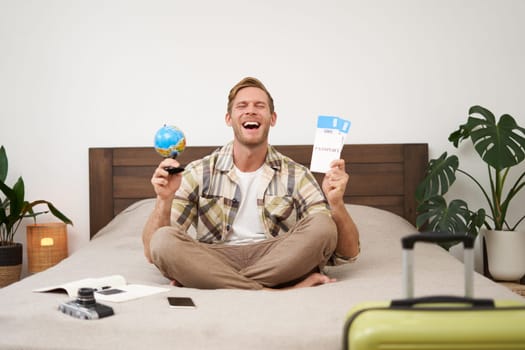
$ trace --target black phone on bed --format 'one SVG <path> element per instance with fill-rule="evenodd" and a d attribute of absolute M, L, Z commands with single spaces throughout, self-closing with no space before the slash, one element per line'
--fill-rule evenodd
<path fill-rule="evenodd" d="M 196 306 L 193 301 L 192 298 L 188 297 L 167 297 L 168 301 L 169 304 L 171 308 L 195 308 Z"/>

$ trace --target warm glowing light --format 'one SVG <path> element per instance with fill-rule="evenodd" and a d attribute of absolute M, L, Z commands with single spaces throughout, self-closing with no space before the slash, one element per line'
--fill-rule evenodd
<path fill-rule="evenodd" d="M 47 238 L 42 238 L 40 244 L 42 246 L 52 246 L 54 245 L 54 241 L 53 238 L 49 237 L 45 237 Z"/>

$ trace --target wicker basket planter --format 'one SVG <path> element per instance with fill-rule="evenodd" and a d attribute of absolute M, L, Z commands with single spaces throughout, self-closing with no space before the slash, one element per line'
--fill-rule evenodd
<path fill-rule="evenodd" d="M 22 265 L 22 261 L 23 247 L 21 243 L 14 243 L 11 245 L 0 245 L 0 288 L 20 280 Z"/>

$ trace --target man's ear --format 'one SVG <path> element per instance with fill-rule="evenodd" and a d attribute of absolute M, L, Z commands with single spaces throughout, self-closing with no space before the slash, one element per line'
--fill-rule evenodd
<path fill-rule="evenodd" d="M 271 124 L 270 124 L 272 127 L 275 126 L 277 118 L 277 114 L 274 112 L 273 111 L 271 118 Z"/>
<path fill-rule="evenodd" d="M 225 117 L 225 121 L 228 126 L 231 126 L 232 122 L 232 121 L 231 117 L 229 113 L 226 113 Z"/>

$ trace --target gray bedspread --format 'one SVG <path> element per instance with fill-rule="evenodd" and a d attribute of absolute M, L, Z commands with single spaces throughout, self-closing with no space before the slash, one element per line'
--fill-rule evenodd
<path fill-rule="evenodd" d="M 414 227 L 403 219 L 391 213 L 369 207 L 350 205 L 348 209 L 360 229 L 362 253 L 357 262 L 343 266 L 327 268 L 327 273 L 338 279 L 336 283 L 306 289 L 283 291 L 201 290 L 168 286 L 169 281 L 144 259 L 141 241 L 141 230 L 153 206 L 153 200 L 146 200 L 135 204 L 119 215 L 88 244 L 54 267 L 24 279 L 0 290 L 0 349 L 277 349 L 340 349 L 342 330 L 348 310 L 358 302 L 376 300 L 388 300 L 401 297 L 401 258 L 400 237 L 415 232 Z M 66 293 L 34 293 L 32 289 L 92 277 L 101 277 L 114 274 L 123 275 L 129 283 L 134 283 L 168 287 L 170 291 L 122 303 L 106 303 L 114 308 L 116 315 L 100 320 L 86 321 L 73 318 L 57 311 L 58 304 L 70 299 Z M 439 294 L 463 294 L 463 264 L 437 246 L 422 243 L 416 250 L 416 295 Z M 475 296 L 501 299 L 524 299 L 495 283 L 476 273 L 475 280 Z M 191 296 L 197 305 L 197 309 L 170 309 L 166 301 L 166 296 Z"/>

